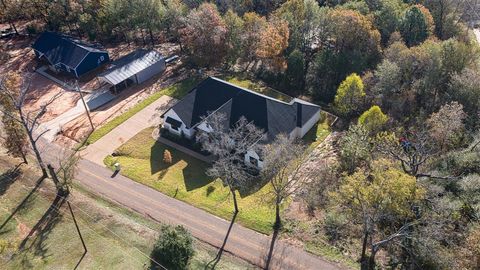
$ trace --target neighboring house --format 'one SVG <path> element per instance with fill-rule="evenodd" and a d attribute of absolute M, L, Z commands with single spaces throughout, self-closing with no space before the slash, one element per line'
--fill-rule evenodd
<path fill-rule="evenodd" d="M 51 70 L 55 72 L 66 72 L 78 78 L 95 69 L 109 61 L 109 56 L 107 51 L 101 49 L 96 46 L 88 44 L 69 36 L 63 34 L 51 32 L 43 32 L 38 38 L 32 46 L 36 55 L 39 60 L 47 62 Z"/>
<path fill-rule="evenodd" d="M 165 59 L 159 52 L 152 50 L 139 49 L 119 59 L 112 62 L 110 67 L 104 72 L 97 76 L 99 80 L 110 85 L 111 90 L 116 93 L 133 84 L 139 84 L 162 72 L 166 69 L 166 64 Z"/>
<path fill-rule="evenodd" d="M 205 124 L 204 118 L 213 113 L 221 113 L 226 116 L 227 126 L 232 126 L 243 116 L 265 132 L 264 142 L 272 141 L 279 133 L 287 134 L 292 138 L 301 138 L 317 123 L 320 117 L 320 106 L 296 98 L 288 103 L 234 85 L 214 77 L 209 77 L 194 88 L 180 101 L 162 115 L 164 119 L 163 128 L 174 134 L 191 139 L 195 139 L 195 133 L 199 130 L 211 132 L 210 128 Z M 245 163 L 261 168 L 262 164 L 261 156 L 254 151 L 249 151 L 245 156 Z"/>

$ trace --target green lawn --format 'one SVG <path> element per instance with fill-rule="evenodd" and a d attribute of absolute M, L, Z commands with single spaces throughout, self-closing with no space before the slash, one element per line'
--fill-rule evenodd
<path fill-rule="evenodd" d="M 308 144 L 310 149 L 312 149 L 319 145 L 331 132 L 331 128 L 330 127 L 331 121 L 333 121 L 326 112 L 320 112 L 320 119 L 311 130 L 308 131 L 303 138 L 304 142 Z"/>
<path fill-rule="evenodd" d="M 110 166 L 117 160 L 122 166 L 122 174 L 136 181 L 156 189 L 170 196 L 186 202 L 228 220 L 232 218 L 233 204 L 229 189 L 223 186 L 222 182 L 205 175 L 208 164 L 160 143 L 153 139 L 151 135 L 153 130 L 152 128 L 142 131 L 118 149 L 122 156 L 116 157 L 109 156 L 105 159 L 105 163 Z M 240 212 L 236 219 L 245 226 L 266 234 L 271 232 L 274 219 L 274 213 L 273 204 L 266 201 L 269 194 L 270 187 L 268 184 L 249 195 L 242 194 L 239 203 Z M 163 153 L 166 148 L 172 153 L 173 162 L 170 166 L 163 162 Z"/>
<path fill-rule="evenodd" d="M 152 221 L 108 201 L 101 199 L 82 189 L 75 186 L 69 199 L 73 207 L 74 212 L 88 250 L 86 255 L 79 265 L 79 269 L 145 269 L 144 265 L 151 265 L 147 257 L 151 251 L 161 224 Z M 83 248 L 65 202 L 52 213 L 61 213 L 50 217 L 26 242 L 24 250 L 18 248 L 30 231 L 46 212 L 54 199 L 54 189 L 50 179 L 45 179 L 40 186 L 39 191 L 35 192 L 21 209 L 0 230 L 0 269 L 73 269 L 82 256 Z M 14 160 L 5 156 L 0 155 L 0 224 L 4 223 L 13 211 L 27 195 L 34 185 L 37 176 L 29 170 L 15 181 L 8 181 L 2 174 L 14 165 Z M 215 257 L 217 249 L 195 240 L 195 255 L 191 262 L 189 269 L 204 269 L 205 265 Z M 225 254 L 219 264 L 219 269 L 252 269 L 251 265 L 232 256 Z"/>
<path fill-rule="evenodd" d="M 224 76 L 220 76 L 221 79 L 244 88 L 272 97 L 286 102 L 290 102 L 293 98 L 292 97 L 280 92 L 276 90 L 263 85 L 261 83 L 257 83 L 240 75 L 226 75 Z"/>
<path fill-rule="evenodd" d="M 134 106 L 126 112 L 120 115 L 96 129 L 91 134 L 86 141 L 85 145 L 91 144 L 95 142 L 107 134 L 112 130 L 146 107 L 151 104 L 164 95 L 170 96 L 178 99 L 181 98 L 199 82 L 199 78 L 193 77 L 184 80 L 180 82 L 161 90 L 153 94 L 144 100 L 140 102 Z"/>

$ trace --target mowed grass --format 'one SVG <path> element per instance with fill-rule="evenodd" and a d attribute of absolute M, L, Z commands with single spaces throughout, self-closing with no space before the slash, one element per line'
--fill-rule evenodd
<path fill-rule="evenodd" d="M 54 199 L 53 190 L 47 183 L 51 179 L 45 179 L 41 186 L 42 191 L 38 191 L 33 194 L 22 209 L 0 230 L 1 240 L 4 246 L 3 251 L 0 246 L 0 265 L 4 265 L 1 269 L 73 269 L 80 259 L 83 253 L 83 248 L 66 203 L 59 206 L 52 211 L 54 217 L 50 217 L 27 241 L 23 249 L 19 249 L 20 244 L 24 241 L 32 228 L 39 222 L 49 208 Z M 144 264 L 150 261 L 145 257 L 136 248 L 148 253 L 153 241 L 139 237 L 114 219 L 108 219 L 94 212 L 89 212 L 97 220 L 93 222 L 86 222 L 91 219 L 77 209 L 74 203 L 74 209 L 78 223 L 87 246 L 88 252 L 80 264 L 80 269 L 141 269 Z M 2 224 L 31 190 L 33 185 L 24 185 L 19 181 L 10 186 L 6 194 L 0 197 L 0 220 Z M 112 231 L 120 234 L 122 239 L 113 236 Z"/>
<path fill-rule="evenodd" d="M 66 203 L 51 212 L 56 215 L 50 218 L 26 241 L 23 249 L 19 249 L 19 245 L 24 241 L 31 230 L 45 214 L 54 200 L 54 189 L 50 179 L 45 179 L 37 191 L 33 193 L 23 206 L 9 221 L 5 222 L 12 212 L 27 196 L 34 186 L 37 176 L 29 170 L 14 181 L 6 181 L 2 174 L 14 166 L 12 159 L 5 156 L 0 156 L 0 204 L 0 224 L 6 223 L 0 230 L 0 269 L 73 269 L 82 256 L 83 248 Z M 78 269 L 143 269 L 150 264 L 149 256 L 159 231 L 161 224 L 149 220 L 138 214 L 95 196 L 82 188 L 75 185 L 69 200 L 73 208 L 74 213 L 88 250 L 87 254 L 80 263 Z M 217 249 L 195 240 L 195 255 L 192 259 L 189 269 L 203 269 L 216 255 Z M 254 267 L 247 263 L 227 254 L 218 264 L 218 269 L 253 269 Z"/>
<path fill-rule="evenodd" d="M 181 98 L 198 83 L 200 79 L 196 77 L 191 77 L 161 90 L 151 95 L 144 100 L 140 102 L 124 113 L 116 117 L 110 121 L 104 124 L 100 127 L 94 130 L 87 139 L 85 145 L 92 144 L 107 134 L 115 128 L 146 107 L 151 104 L 164 95 L 170 96 L 178 99 Z"/>
<path fill-rule="evenodd" d="M 183 201 L 228 220 L 232 219 L 233 203 L 229 189 L 223 186 L 221 180 L 211 178 L 205 174 L 209 164 L 201 161 L 179 151 L 158 142 L 152 138 L 153 128 L 149 128 L 136 135 L 117 150 L 122 156 L 115 157 L 109 156 L 105 159 L 105 164 L 109 166 L 118 161 L 122 167 L 121 173 L 126 176 L 136 181 L 151 187 L 167 195 Z M 271 233 L 274 220 L 274 213 L 273 204 L 268 202 L 271 186 L 267 184 L 254 190 L 249 194 L 240 194 L 239 204 L 240 212 L 236 220 L 245 226 L 266 234 Z M 173 159 L 172 164 L 165 164 L 162 159 L 165 148 L 171 152 Z"/>

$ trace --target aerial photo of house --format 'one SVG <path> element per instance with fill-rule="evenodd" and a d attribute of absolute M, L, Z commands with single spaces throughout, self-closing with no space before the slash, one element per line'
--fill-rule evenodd
<path fill-rule="evenodd" d="M 159 0 L 0 0 L 0 270 L 39 269 L 264 270 L 392 270 L 480 270 L 480 0 L 257 0 L 253 1 Z"/>

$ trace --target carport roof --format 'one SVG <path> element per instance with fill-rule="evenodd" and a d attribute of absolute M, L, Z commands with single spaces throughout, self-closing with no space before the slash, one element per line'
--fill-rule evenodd
<path fill-rule="evenodd" d="M 158 51 L 152 50 L 139 49 L 111 63 L 111 67 L 97 77 L 102 78 L 112 85 L 118 84 L 147 68 L 152 65 L 160 61 L 164 58 Z"/>

